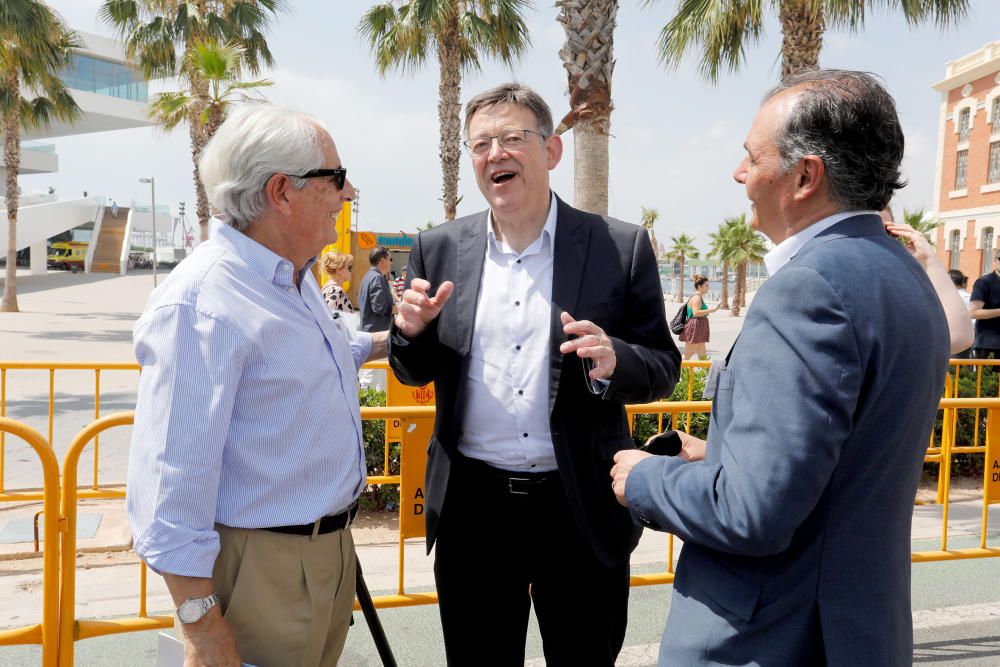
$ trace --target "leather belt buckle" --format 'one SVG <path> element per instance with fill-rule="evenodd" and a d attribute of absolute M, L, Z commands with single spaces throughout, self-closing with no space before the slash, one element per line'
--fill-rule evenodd
<path fill-rule="evenodd" d="M 513 495 L 529 495 L 532 488 L 533 488 L 537 485 L 537 481 L 529 478 L 507 477 L 507 484 L 509 493 Z"/>

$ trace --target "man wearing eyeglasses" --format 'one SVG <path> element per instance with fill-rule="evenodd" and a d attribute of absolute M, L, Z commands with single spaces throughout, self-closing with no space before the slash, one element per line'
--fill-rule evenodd
<path fill-rule="evenodd" d="M 625 402 L 645 403 L 670 394 L 678 376 L 680 356 L 668 332 L 653 249 L 643 228 L 571 208 L 549 190 L 549 172 L 559 163 L 563 149 L 546 104 L 532 89 L 509 83 L 477 95 L 466 104 L 466 145 L 487 210 L 420 233 L 412 247 L 409 264 L 410 288 L 405 291 L 390 333 L 390 364 L 402 381 L 413 386 L 435 381 L 438 411 L 428 457 L 426 483 L 428 548 L 436 544 L 435 575 L 448 664 L 522 665 L 529 607 L 534 604 L 548 664 L 612 666 L 625 638 L 630 556 L 640 531 L 615 500 L 607 479 L 616 448 L 633 446 L 624 409 Z"/>
<path fill-rule="evenodd" d="M 318 121 L 300 112 L 254 105 L 233 112 L 205 148 L 198 168 L 211 203 L 221 214 L 210 237 L 155 290 L 134 329 L 135 354 L 142 367 L 128 471 L 127 506 L 137 554 L 163 577 L 178 609 L 187 665 L 335 665 L 344 646 L 355 595 L 356 560 L 350 530 L 366 475 L 357 391 L 357 370 L 368 356 L 385 352 L 385 334 L 348 333 L 327 308 L 310 268 L 323 247 L 336 241 L 336 217 L 355 194 L 331 137 Z"/>

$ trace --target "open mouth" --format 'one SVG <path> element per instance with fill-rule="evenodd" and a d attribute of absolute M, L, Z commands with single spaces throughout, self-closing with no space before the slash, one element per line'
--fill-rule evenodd
<path fill-rule="evenodd" d="M 491 179 L 494 184 L 501 184 L 509 181 L 514 177 L 514 173 L 507 171 L 500 171 L 492 174 Z"/>

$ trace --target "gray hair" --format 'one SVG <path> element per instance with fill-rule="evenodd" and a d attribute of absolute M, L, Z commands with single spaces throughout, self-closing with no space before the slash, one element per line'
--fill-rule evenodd
<path fill-rule="evenodd" d="M 547 138 L 553 134 L 553 122 L 550 108 L 539 94 L 527 86 L 513 82 L 500 85 L 476 95 L 467 102 L 465 109 L 464 135 L 468 137 L 471 120 L 475 113 L 484 108 L 500 104 L 509 104 L 521 106 L 531 111 L 535 118 L 539 133 Z"/>
<path fill-rule="evenodd" d="M 844 70 L 808 70 L 788 77 L 765 95 L 764 102 L 789 89 L 798 88 L 798 96 L 775 140 L 786 172 L 791 169 L 803 158 L 810 155 L 819 156 L 824 164 L 831 197 L 845 210 L 881 210 L 887 207 L 895 191 L 906 186 L 899 169 L 904 150 L 904 139 L 893 98 L 870 73 Z"/>
<path fill-rule="evenodd" d="M 312 116 L 300 111 L 259 104 L 241 106 L 230 113 L 203 150 L 199 163 L 199 174 L 210 203 L 221 212 L 226 223 L 240 231 L 245 231 L 264 211 L 266 203 L 265 186 L 274 173 L 302 174 L 322 166 L 324 156 L 320 145 L 324 125 Z M 292 186 L 297 189 L 305 187 L 306 179 L 291 177 Z"/>

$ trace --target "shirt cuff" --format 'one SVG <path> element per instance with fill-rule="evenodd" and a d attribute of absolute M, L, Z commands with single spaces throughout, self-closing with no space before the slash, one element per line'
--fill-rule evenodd
<path fill-rule="evenodd" d="M 220 548 L 219 534 L 215 531 L 198 531 L 180 526 L 170 526 L 161 520 L 156 520 L 135 543 L 134 551 L 154 572 L 201 578 L 211 578 Z"/>
<path fill-rule="evenodd" d="M 351 343 L 352 353 L 357 371 L 363 365 L 370 355 L 373 345 L 371 332 L 357 331 L 354 338 Z"/>

